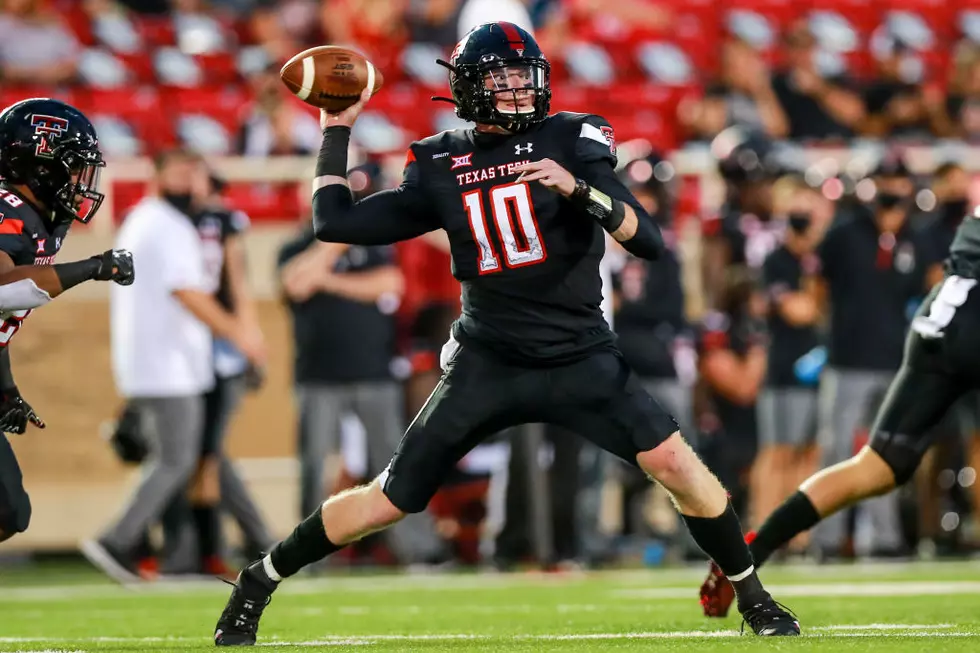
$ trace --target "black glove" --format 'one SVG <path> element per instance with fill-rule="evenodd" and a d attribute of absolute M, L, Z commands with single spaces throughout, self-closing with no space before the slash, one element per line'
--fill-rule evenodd
<path fill-rule="evenodd" d="M 125 463 L 138 464 L 143 462 L 149 454 L 149 445 L 144 431 L 142 415 L 138 409 L 131 405 L 127 405 L 119 417 L 107 439 L 116 455 Z"/>
<path fill-rule="evenodd" d="M 133 283 L 135 276 L 132 254 L 126 250 L 109 250 L 93 258 L 99 261 L 100 267 L 93 279 L 103 281 L 113 281 L 120 285 L 127 286 Z"/>
<path fill-rule="evenodd" d="M 0 431 L 13 434 L 22 434 L 26 432 L 28 423 L 34 424 L 38 428 L 43 429 L 47 426 L 37 415 L 34 410 L 20 395 L 16 388 L 8 388 L 3 391 L 0 403 Z"/>

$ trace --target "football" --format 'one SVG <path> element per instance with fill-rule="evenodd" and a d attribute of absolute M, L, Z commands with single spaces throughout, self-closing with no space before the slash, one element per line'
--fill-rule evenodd
<path fill-rule="evenodd" d="M 355 104 L 364 88 L 371 88 L 374 95 L 383 85 L 383 75 L 363 55 L 356 51 L 336 46 L 319 46 L 304 51 L 294 56 L 281 68 L 280 77 L 289 90 L 306 103 L 331 112 L 339 112 Z"/>

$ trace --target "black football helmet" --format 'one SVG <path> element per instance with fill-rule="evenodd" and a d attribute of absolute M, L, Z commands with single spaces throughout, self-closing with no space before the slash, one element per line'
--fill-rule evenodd
<path fill-rule="evenodd" d="M 461 119 L 481 124 L 499 125 L 514 132 L 547 118 L 550 107 L 550 65 L 533 37 L 523 28 L 507 21 L 479 25 L 466 34 L 456 46 L 449 61 L 436 60 L 451 71 L 449 81 L 453 98 L 433 98 L 452 102 L 456 107 L 456 113 Z"/>
<path fill-rule="evenodd" d="M 15 103 L 0 112 L 0 177 L 6 184 L 21 184 L 27 186 L 44 209 L 52 210 L 58 220 L 75 219 L 87 224 L 103 203 L 104 195 L 98 191 L 100 173 L 105 164 L 98 143 L 96 132 L 92 124 L 80 111 L 61 101 L 45 98 L 32 98 Z"/>

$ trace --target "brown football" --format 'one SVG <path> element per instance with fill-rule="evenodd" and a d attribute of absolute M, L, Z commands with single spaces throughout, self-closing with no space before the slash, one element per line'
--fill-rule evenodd
<path fill-rule="evenodd" d="M 282 68 L 280 74 L 282 81 L 291 92 L 308 104 L 332 112 L 342 111 L 357 102 L 363 89 L 370 86 L 373 94 L 379 90 L 383 83 L 383 75 L 363 55 L 353 50 L 335 46 L 319 46 L 304 51 L 291 58 Z"/>

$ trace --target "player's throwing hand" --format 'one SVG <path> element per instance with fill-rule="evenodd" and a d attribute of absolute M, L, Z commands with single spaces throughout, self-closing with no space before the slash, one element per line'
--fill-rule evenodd
<path fill-rule="evenodd" d="M 372 94 L 372 90 L 366 87 L 361 94 L 360 99 L 357 103 L 338 113 L 330 113 L 321 108 L 320 124 L 322 130 L 335 126 L 342 126 L 351 127 L 363 109 Z"/>
<path fill-rule="evenodd" d="M 570 172 L 554 161 L 546 158 L 539 161 L 522 164 L 514 168 L 522 173 L 515 182 L 525 182 L 538 181 L 546 187 L 557 192 L 566 197 L 570 196 L 575 189 L 576 182 L 575 178 Z"/>

